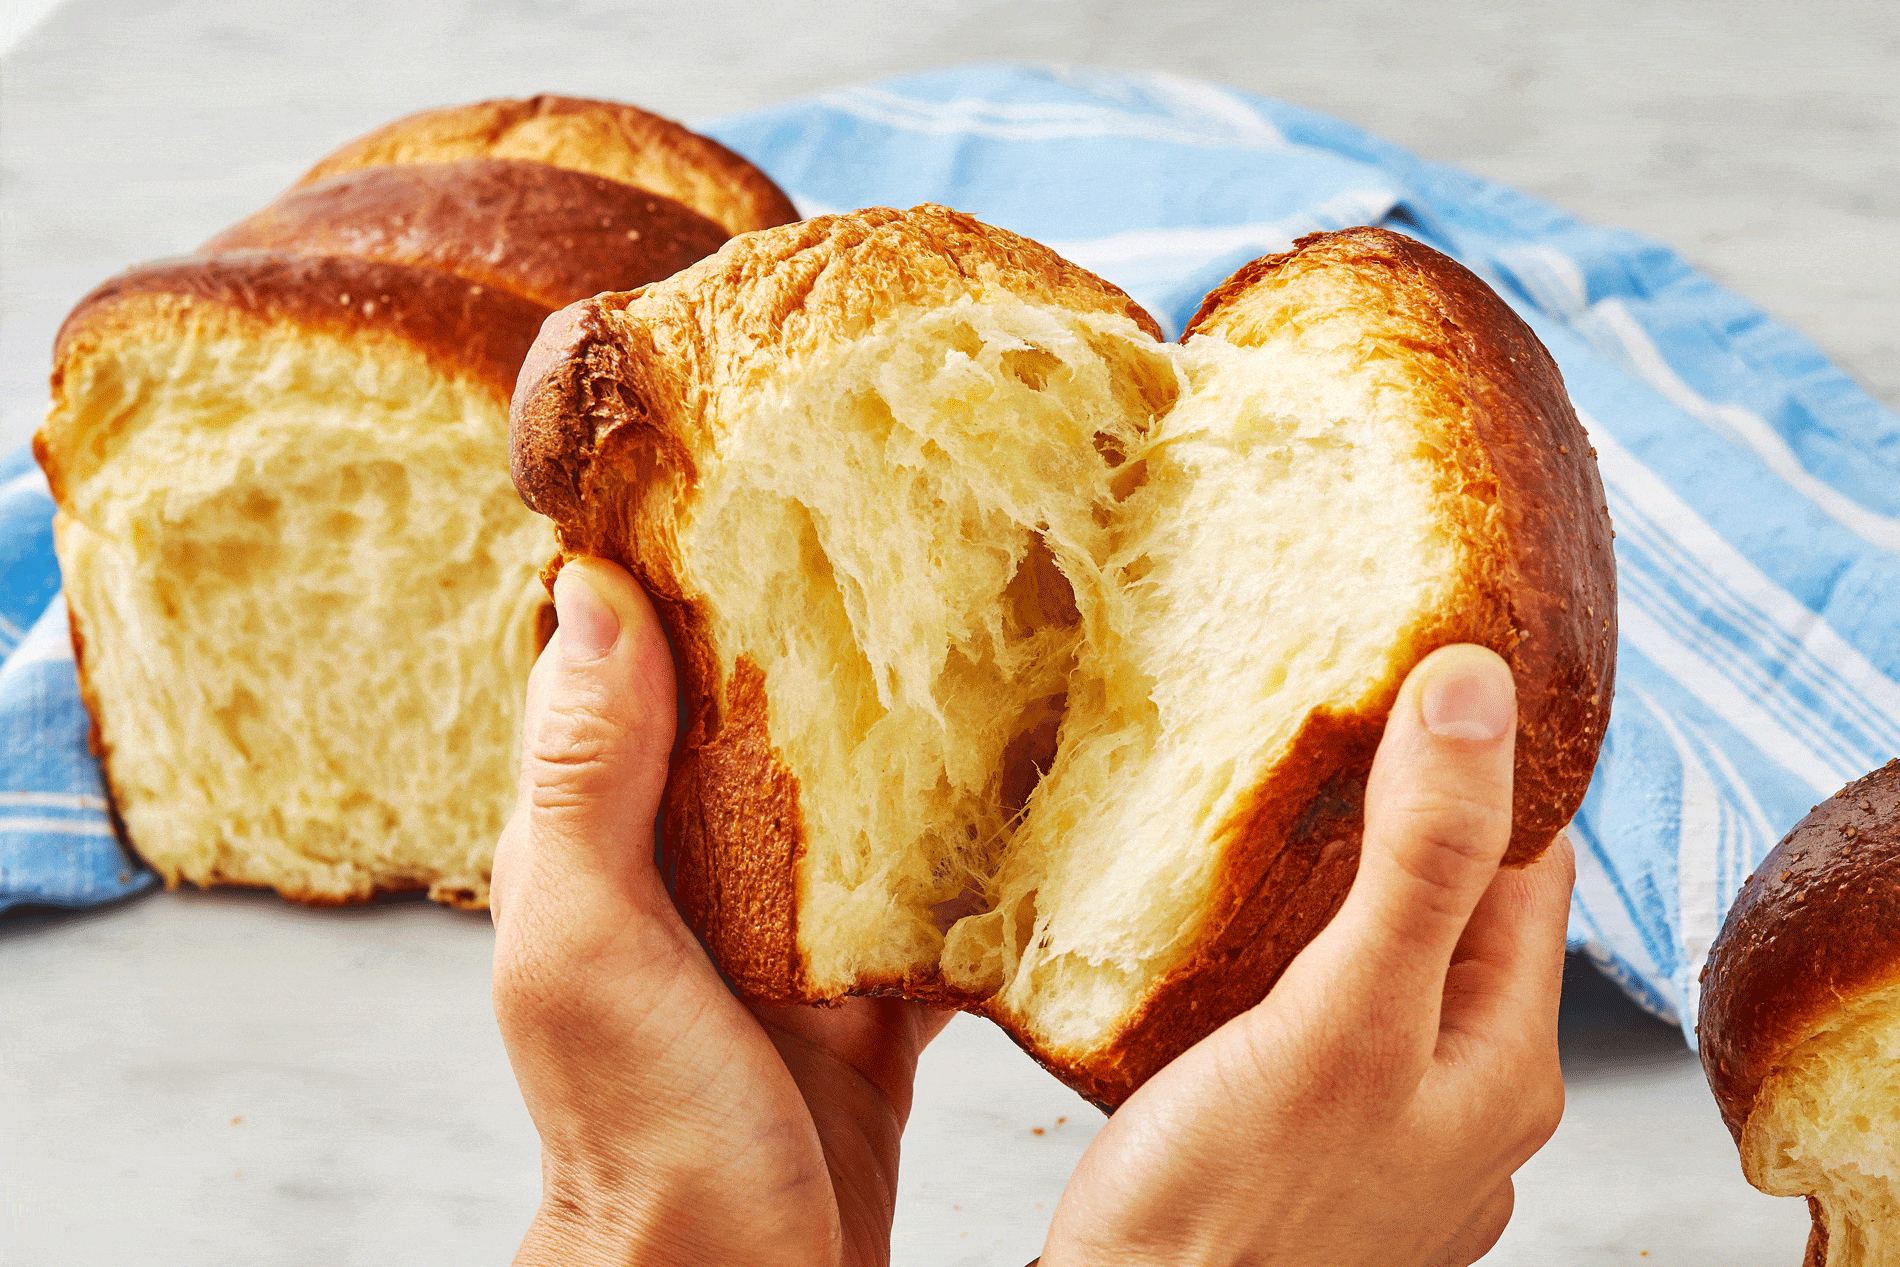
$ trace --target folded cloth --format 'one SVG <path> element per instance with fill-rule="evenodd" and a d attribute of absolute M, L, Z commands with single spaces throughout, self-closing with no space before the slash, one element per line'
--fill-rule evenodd
<path fill-rule="evenodd" d="M 1692 1031 L 1699 967 L 1740 882 L 1811 803 L 1900 751 L 1900 424 L 1804 340 L 1693 271 L 1667 249 L 1627 233 L 1586 226 L 1544 203 L 1417 157 L 1340 121 L 1271 100 L 1174 76 L 979 65 L 878 83 L 696 125 L 766 168 L 809 214 L 875 204 L 945 203 L 1040 240 L 1122 286 L 1177 334 L 1210 288 L 1242 263 L 1310 231 L 1373 222 L 1410 234 L 1462 260 L 1516 307 L 1555 355 L 1596 448 L 1614 523 L 1621 592 L 1618 696 L 1597 777 L 1572 830 L 1580 865 L 1569 936 L 1646 1008 Z M 0 614 L 24 628 L 57 587 L 44 544 L 43 492 L 35 522 L 0 519 Z M 19 711 L 12 658 L 0 676 L 9 750 L 80 753 L 85 722 L 78 710 Z M 72 836 L 0 828 L 7 849 L 0 902 L 13 901 L 67 864 Z M 9 766 L 0 776 L 18 794 L 75 798 L 44 818 L 97 823 L 97 775 L 43 786 Z M 108 867 L 95 899 L 119 896 L 126 884 Z"/>

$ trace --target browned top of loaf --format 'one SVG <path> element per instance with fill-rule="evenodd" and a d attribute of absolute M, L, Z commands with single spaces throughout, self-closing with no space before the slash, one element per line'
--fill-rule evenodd
<path fill-rule="evenodd" d="M 271 249 L 317 255 L 351 255 L 442 269 L 554 309 L 605 291 L 631 289 L 665 277 L 717 250 L 728 236 L 721 226 L 671 199 L 609 178 L 523 159 L 466 159 L 361 169 L 293 189 L 262 210 L 210 240 L 200 250 L 208 254 L 244 249 Z"/>
<path fill-rule="evenodd" d="M 1848 785 L 1801 820 L 1751 875 L 1732 906 L 1703 970 L 1698 1036 L 1701 1059 L 1725 1121 L 1738 1141 L 1762 1084 L 1791 1051 L 1846 1002 L 1863 993 L 1900 982 L 1900 760 L 1895 760 Z"/>
<path fill-rule="evenodd" d="M 644 291 L 588 299 L 555 315 L 525 362 L 514 402 L 511 435 L 514 480 L 528 505 L 558 522 L 573 554 L 597 553 L 617 539 L 602 516 L 616 513 L 595 477 L 620 478 L 615 451 L 648 445 L 664 453 L 687 476 L 712 402 L 722 391 L 744 392 L 824 345 L 851 340 L 905 310 L 1009 294 L 1085 312 L 1124 315 L 1158 338 L 1160 328 L 1128 295 L 1032 241 L 940 206 L 925 205 L 906 211 L 881 208 L 823 217 L 734 240 L 714 256 Z"/>
<path fill-rule="evenodd" d="M 515 295 L 433 269 L 362 258 L 247 251 L 214 256 L 181 258 L 140 265 L 105 282 L 84 297 L 67 317 L 56 338 L 51 386 L 55 407 L 34 446 L 58 498 L 67 456 L 77 453 L 82 437 L 57 435 L 52 421 L 73 412 L 63 408 L 66 378 L 80 360 L 108 353 L 116 346 L 188 335 L 201 338 L 296 339 L 317 332 L 367 341 L 380 337 L 403 340 L 452 373 L 470 375 L 504 399 L 548 309 Z"/>
<path fill-rule="evenodd" d="M 1329 269 L 1328 286 L 1341 310 L 1379 314 L 1366 320 L 1407 345 L 1432 398 L 1441 402 L 1447 455 L 1463 488 L 1496 505 L 1496 517 L 1475 516 L 1467 529 L 1485 543 L 1473 587 L 1497 593 L 1508 605 L 1502 639 L 1492 647 L 1511 664 L 1518 686 L 1519 726 L 1514 788 L 1515 831 L 1506 864 L 1527 863 L 1545 848 L 1581 804 L 1608 719 L 1613 685 L 1616 637 L 1615 577 L 1607 506 L 1594 458 L 1552 358 L 1523 321 L 1484 283 L 1456 262 L 1400 234 L 1372 227 L 1302 237 L 1292 252 L 1255 260 L 1209 296 L 1183 337 L 1205 332 L 1244 344 L 1266 333 L 1259 325 L 1294 318 L 1276 303 L 1276 293 L 1305 274 Z"/>
<path fill-rule="evenodd" d="M 668 119 L 626 104 L 543 94 L 527 99 L 500 99 L 425 111 L 402 118 L 345 145 L 324 158 L 296 183 L 308 185 L 349 170 L 376 166 L 487 157 L 533 160 L 609 178 L 663 194 L 712 219 L 734 234 L 791 222 L 799 217 L 788 198 L 762 171 L 729 149 Z"/>

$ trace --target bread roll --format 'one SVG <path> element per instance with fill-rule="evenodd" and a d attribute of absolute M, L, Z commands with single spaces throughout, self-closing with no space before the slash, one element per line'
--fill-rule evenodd
<path fill-rule="evenodd" d="M 1768 1194 L 1807 1197 L 1813 1221 L 1807 1267 L 1883 1267 L 1900 1261 L 1900 759 L 1844 787 L 1797 824 L 1746 882 L 1732 907 L 1703 972 L 1698 1037 L 1703 1065 L 1749 1181 Z"/>
<path fill-rule="evenodd" d="M 1257 1000 L 1337 907 L 1355 870 L 1364 780 L 1388 709 L 1409 667 L 1439 644 L 1475 640 L 1507 656 L 1520 683 L 1517 816 L 1509 861 L 1536 857 L 1581 802 L 1609 708 L 1615 621 L 1609 531 L 1594 463 L 1548 355 L 1501 301 L 1454 263 L 1399 235 L 1367 229 L 1317 236 L 1244 270 L 1212 296 L 1180 348 L 1160 344 L 1154 322 L 1120 291 L 1025 239 L 928 206 L 841 215 L 747 236 L 663 284 L 575 304 L 549 322 L 523 370 L 512 421 L 514 477 L 528 503 L 556 521 L 564 557 L 599 554 L 628 566 L 655 598 L 680 662 L 684 722 L 665 801 L 663 851 L 677 903 L 744 994 L 777 1002 L 896 992 L 988 1014 L 1073 1088 L 1112 1106 L 1180 1051 Z"/>
<path fill-rule="evenodd" d="M 787 223 L 799 218 L 790 201 L 766 175 L 734 152 L 665 118 L 626 104 L 541 94 L 525 100 L 494 100 L 421 112 L 393 122 L 337 149 L 298 181 L 305 186 L 359 168 L 410 163 L 439 163 L 470 158 L 525 159 L 602 176 L 661 194 L 721 224 L 730 235 Z"/>
<path fill-rule="evenodd" d="M 443 269 L 468 279 L 508 290 L 552 310 L 607 289 L 626 289 L 666 277 L 716 250 L 728 235 L 718 224 L 668 198 L 598 176 L 523 160 L 470 159 L 357 170 L 288 191 L 267 207 L 203 244 L 201 255 L 244 249 L 288 250 L 303 254 L 340 254 Z"/>

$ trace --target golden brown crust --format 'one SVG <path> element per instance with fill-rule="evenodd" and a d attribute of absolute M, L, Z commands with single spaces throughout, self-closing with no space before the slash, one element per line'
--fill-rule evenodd
<path fill-rule="evenodd" d="M 108 280 L 81 299 L 63 323 L 55 342 L 51 391 L 55 405 L 34 444 L 56 502 L 65 506 L 69 466 L 98 462 L 105 454 L 87 438 L 57 430 L 55 420 L 83 415 L 84 411 L 64 407 L 68 367 L 120 344 L 141 341 L 160 329 L 195 330 L 208 336 L 230 331 L 246 338 L 269 338 L 281 332 L 333 334 L 340 337 L 397 339 L 417 349 L 450 374 L 469 376 L 505 399 L 547 310 L 515 295 L 436 270 L 344 256 L 305 256 L 280 252 L 246 251 L 208 257 L 187 257 L 141 265 Z"/>
<path fill-rule="evenodd" d="M 502 99 L 424 111 L 393 122 L 343 146 L 321 160 L 296 183 L 302 187 L 359 168 L 412 163 L 438 163 L 470 158 L 525 159 L 597 175 L 656 192 L 687 206 L 736 234 L 792 222 L 799 216 L 788 198 L 761 170 L 729 149 L 672 121 L 628 104 L 542 94 L 528 99 Z"/>
<path fill-rule="evenodd" d="M 547 332 L 523 365 L 511 425 L 512 472 L 526 503 L 559 523 L 570 554 L 579 555 L 620 535 L 608 491 L 622 476 L 633 451 L 645 451 L 690 483 L 690 449 L 719 390 L 739 390 L 828 344 L 848 342 L 902 310 L 1006 292 L 1086 311 L 1126 316 L 1158 339 L 1159 325 L 1125 293 L 1033 242 L 942 207 L 925 205 L 904 212 L 882 207 L 816 219 L 739 239 L 660 286 L 581 302 L 550 319 Z"/>
<path fill-rule="evenodd" d="M 444 270 L 553 309 L 605 291 L 630 289 L 664 278 L 718 249 L 728 235 L 718 224 L 670 199 L 608 178 L 524 160 L 470 159 L 439 163 L 418 163 L 348 172 L 287 192 L 267 207 L 205 243 L 201 255 L 248 249 L 271 249 L 310 255 L 347 255 Z"/>
<path fill-rule="evenodd" d="M 1738 893 L 1703 970 L 1698 1032 L 1701 1059 L 1724 1120 L 1738 1143 L 1761 1088 L 1793 1049 L 1855 997 L 1900 982 L 1895 930 L 1900 927 L 1900 758 L 1851 783 L 1814 809 L 1771 851 Z"/>
<path fill-rule="evenodd" d="M 504 395 L 512 391 L 520 365 L 549 310 L 512 294 L 436 270 L 341 255 L 311 255 L 259 250 L 159 261 L 131 268 L 92 290 L 69 313 L 55 340 L 53 390 L 57 398 L 66 362 L 105 339 L 132 332 L 118 328 L 124 310 L 149 308 L 140 299 L 162 304 L 180 320 L 198 320 L 194 313 L 222 310 L 301 331 L 341 335 L 378 334 L 400 337 L 451 371 L 470 374 Z"/>
<path fill-rule="evenodd" d="M 771 1003 L 797 1002 L 809 998 L 796 941 L 796 876 L 805 841 L 796 777 L 769 741 L 764 673 L 743 656 L 735 663 L 722 716 L 701 712 L 678 745 L 664 800 L 665 874 L 677 905 L 733 982 L 748 998 Z M 734 840 L 745 840 L 746 848 L 733 849 Z"/>

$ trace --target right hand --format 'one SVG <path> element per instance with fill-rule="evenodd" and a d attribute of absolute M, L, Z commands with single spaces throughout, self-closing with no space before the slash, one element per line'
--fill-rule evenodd
<path fill-rule="evenodd" d="M 1573 856 L 1563 838 L 1522 871 L 1497 869 L 1510 838 L 1515 704 L 1510 672 L 1495 653 L 1456 645 L 1429 655 L 1409 676 L 1395 704 L 1368 784 L 1362 857 L 1355 883 L 1339 914 L 1293 963 L 1266 999 L 1162 1069 L 1118 1110 L 1090 1146 L 1060 1199 L 1042 1258 L 1043 1267 L 1234 1267 L 1239 1264 L 1309 1267 L 1464 1267 L 1490 1250 L 1506 1226 L 1513 1204 L 1512 1175 L 1556 1130 L 1564 1099 L 1555 1034 Z"/>

